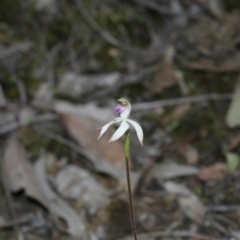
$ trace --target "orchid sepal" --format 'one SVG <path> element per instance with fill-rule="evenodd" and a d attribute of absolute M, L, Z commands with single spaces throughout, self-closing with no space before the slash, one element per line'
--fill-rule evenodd
<path fill-rule="evenodd" d="M 119 118 L 115 118 L 115 119 L 106 124 L 101 128 L 96 129 L 99 130 L 100 130 L 100 134 L 98 138 L 99 139 L 105 134 L 109 127 L 113 124 L 121 121 L 121 119 Z"/>
<path fill-rule="evenodd" d="M 135 121 L 128 119 L 127 118 L 127 122 L 129 122 L 134 128 L 137 134 L 138 139 L 141 145 L 143 146 L 143 140 L 144 136 L 143 131 L 140 125 Z"/>

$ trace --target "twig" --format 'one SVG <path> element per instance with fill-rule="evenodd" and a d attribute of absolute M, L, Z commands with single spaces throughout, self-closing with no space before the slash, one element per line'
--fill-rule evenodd
<path fill-rule="evenodd" d="M 229 100 L 232 98 L 233 94 L 218 94 L 213 93 L 209 94 L 195 96 L 169 99 L 164 100 L 149 102 L 136 104 L 132 105 L 132 110 L 135 111 L 140 111 L 149 110 L 160 107 L 172 106 L 185 104 L 192 103 L 196 103 L 203 102 L 211 100 L 217 101 L 224 100 Z"/>
<path fill-rule="evenodd" d="M 155 231 L 157 232 L 153 232 L 138 234 L 138 236 L 139 240 L 147 240 L 151 238 L 162 237 L 171 237 L 186 238 L 195 237 L 196 239 L 203 240 L 219 240 L 219 238 L 215 238 L 199 234 L 194 233 L 189 231 Z M 131 240 L 134 239 L 130 236 L 116 240 Z"/>
<path fill-rule="evenodd" d="M 239 213 L 240 209 L 240 206 L 238 205 L 218 205 L 214 206 L 215 205 L 211 206 L 206 206 L 205 208 L 207 212 L 223 212 L 238 211 Z"/>

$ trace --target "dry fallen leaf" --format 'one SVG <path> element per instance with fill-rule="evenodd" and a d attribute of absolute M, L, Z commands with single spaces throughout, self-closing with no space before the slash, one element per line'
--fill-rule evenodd
<path fill-rule="evenodd" d="M 201 168 L 197 178 L 203 181 L 208 181 L 220 179 L 227 173 L 228 169 L 226 164 L 222 163 L 217 163 L 210 166 Z"/>
<path fill-rule="evenodd" d="M 27 196 L 32 198 L 40 203 L 47 208 L 47 205 L 45 197 L 42 193 L 35 175 L 33 166 L 27 161 L 25 149 L 23 147 L 19 142 L 15 136 L 9 139 L 4 155 L 3 161 L 3 165 L 5 172 L 8 184 L 12 192 L 17 192 L 24 189 Z"/>
<path fill-rule="evenodd" d="M 28 52 L 33 46 L 34 45 L 33 42 L 29 41 L 25 41 L 21 42 L 17 42 L 13 43 L 9 46 L 8 47 L 0 45 L 0 59 L 5 60 L 7 59 L 5 58 L 9 58 L 16 55 L 16 54 Z"/>
<path fill-rule="evenodd" d="M 217 18 L 221 18 L 224 12 L 223 5 L 221 0 L 213 0 L 209 1 L 205 1 L 206 6 L 208 10 L 213 16 Z"/>
<path fill-rule="evenodd" d="M 80 239 L 85 239 L 86 234 L 84 224 L 76 212 L 65 202 L 61 199 L 52 191 L 47 182 L 45 173 L 44 168 L 44 161 L 40 160 L 36 163 L 35 168 L 27 161 L 26 157 L 26 153 L 24 149 L 15 137 L 12 137 L 9 141 L 4 154 L 3 165 L 7 180 L 11 191 L 16 192 L 22 189 L 24 189 L 27 196 L 32 198 L 40 203 L 47 209 L 48 209 L 53 216 L 61 218 L 65 220 L 68 226 L 67 231 L 70 235 L 80 237 L 85 237 Z"/>
<path fill-rule="evenodd" d="M 216 64 L 213 60 L 208 60 L 208 59 L 200 61 L 201 62 L 190 62 L 185 64 L 185 66 L 189 69 L 199 71 L 207 71 L 214 72 L 225 73 L 238 72 L 240 69 L 240 53 L 238 52 L 237 54 L 224 61 L 224 62 L 220 64 Z"/>
<path fill-rule="evenodd" d="M 81 96 L 86 93 L 93 91 L 97 88 L 100 87 L 110 87 L 114 85 L 118 82 L 120 78 L 120 74 L 117 72 L 110 73 L 106 74 L 92 75 L 79 75 L 73 72 L 68 72 L 61 76 L 59 83 L 58 88 L 57 88 L 60 93 L 66 96 L 77 98 Z"/>
<path fill-rule="evenodd" d="M 55 180 L 56 188 L 59 193 L 66 198 L 73 199 L 80 201 L 81 203 L 90 207 L 98 208 L 99 207 L 104 207 L 108 201 L 108 197 L 110 192 L 97 182 L 95 178 L 85 170 L 73 165 L 69 165 L 64 168 L 57 173 Z"/>
<path fill-rule="evenodd" d="M 92 104 L 75 106 L 67 103 L 61 102 L 55 102 L 55 109 L 59 114 L 62 120 L 66 126 L 68 130 L 71 135 L 79 144 L 91 157 L 96 170 L 106 173 L 118 179 L 125 178 L 125 166 L 124 147 L 122 142 L 118 141 L 111 144 L 108 143 L 109 140 L 114 131 L 112 127 L 108 130 L 106 134 L 101 140 L 102 141 L 97 140 L 98 135 L 95 131 L 95 129 L 102 126 L 114 118 L 113 112 L 108 109 L 104 109 L 99 108 Z"/>
<path fill-rule="evenodd" d="M 194 221 L 200 224 L 202 223 L 205 213 L 205 211 L 204 206 L 200 200 L 196 195 L 192 194 L 191 194 L 187 196 L 179 196 L 178 199 L 179 204 L 181 208 L 181 209 L 185 215 Z"/>
<path fill-rule="evenodd" d="M 169 2 L 169 8 L 173 15 L 173 20 L 172 20 L 176 26 L 182 27 L 186 25 L 188 21 L 188 18 L 186 13 L 180 1 L 176 0 Z"/>
<path fill-rule="evenodd" d="M 167 162 L 165 163 L 159 164 L 155 164 L 150 171 L 147 176 L 146 179 L 150 179 L 154 178 L 160 180 L 169 179 L 173 178 L 186 176 L 197 175 L 199 171 L 196 167 L 190 166 L 189 165 L 177 164 L 173 162 Z"/>
<path fill-rule="evenodd" d="M 183 81 L 183 78 L 180 71 L 179 70 L 175 70 L 173 65 L 174 49 L 172 46 L 169 46 L 165 52 L 164 57 L 161 63 L 161 67 L 160 68 L 156 74 L 153 80 L 151 90 L 156 93 L 160 93 L 166 88 L 172 87 L 173 86 L 179 83 L 179 81 Z"/>
<path fill-rule="evenodd" d="M 240 69 L 240 52 L 237 52 L 235 55 L 229 58 L 225 61 L 219 66 L 218 67 L 217 71 L 220 72 L 224 73 L 224 72 L 228 73 L 229 72 L 238 72 Z"/>
<path fill-rule="evenodd" d="M 179 150 L 179 151 L 185 158 L 187 163 L 192 165 L 196 165 L 198 163 L 199 157 L 199 153 L 197 149 L 193 146 L 189 144 L 186 144 L 182 146 Z"/>
<path fill-rule="evenodd" d="M 45 82 L 41 84 L 34 95 L 34 99 L 33 104 L 37 106 L 44 109 L 48 109 L 52 107 L 51 106 L 53 99 L 53 90 L 52 85 L 47 82 Z"/>
<path fill-rule="evenodd" d="M 49 8 L 54 4 L 55 0 L 36 0 L 36 4 L 35 7 L 36 5 L 36 10 L 41 11 L 45 9 L 45 10 Z"/>
<path fill-rule="evenodd" d="M 97 134 L 94 129 L 99 126 L 103 126 L 103 123 L 94 118 L 77 115 L 69 114 L 62 114 L 61 117 L 63 121 L 66 125 L 70 133 L 74 139 L 76 139 L 79 144 L 92 156 L 99 161 L 107 161 L 117 167 L 124 169 L 125 165 L 123 151 L 123 146 L 120 142 L 116 142 L 109 144 L 108 142 L 110 138 L 110 134 L 112 134 L 115 132 L 112 130 L 108 131 L 105 135 L 101 140 L 102 141 L 97 140 Z"/>
<path fill-rule="evenodd" d="M 238 168 L 240 159 L 239 155 L 235 153 L 231 152 L 226 152 L 225 155 L 227 162 L 227 164 L 228 170 L 231 171 L 229 172 L 234 171 Z"/>
<path fill-rule="evenodd" d="M 176 183 L 172 181 L 168 181 L 164 183 L 164 187 L 168 192 L 173 194 L 176 195 L 179 204 L 181 209 L 185 215 L 194 221 L 200 224 L 202 222 L 205 215 L 205 211 L 204 206 L 198 197 L 191 192 L 187 187 L 181 184 Z"/>
<path fill-rule="evenodd" d="M 236 132 L 234 133 L 229 136 L 228 143 L 227 143 L 225 148 L 227 152 L 228 151 L 232 151 L 234 150 L 239 146 L 240 142 L 240 132 Z"/>
<path fill-rule="evenodd" d="M 35 169 L 36 177 L 38 181 L 40 188 L 46 199 L 48 208 L 54 218 L 60 218 L 66 221 L 67 226 L 67 230 L 66 230 L 70 235 L 78 237 L 83 237 L 80 239 L 82 239 L 86 237 L 85 226 L 83 221 L 75 210 L 68 204 L 59 197 L 49 186 L 44 168 L 44 161 L 43 157 L 37 161 L 35 165 Z"/>
<path fill-rule="evenodd" d="M 226 120 L 226 124 L 227 122 L 228 127 L 232 128 L 236 127 L 240 125 L 240 90 L 240 74 L 239 74 L 236 87 L 235 86 L 235 90 L 234 95 L 227 113 Z M 240 71 L 240 67 L 239 65 L 239 69 Z M 240 59 L 239 60 L 240 62 Z"/>
<path fill-rule="evenodd" d="M 240 238 L 240 231 L 235 231 L 231 230 L 230 233 L 233 238 L 234 236 L 234 239 L 239 240 Z"/>
<path fill-rule="evenodd" d="M 187 114 L 190 110 L 191 109 L 191 105 L 189 104 L 182 104 L 184 105 L 176 106 L 174 109 L 174 110 L 162 118 L 161 119 L 161 123 L 163 123 L 165 125 L 169 124 L 172 121 L 177 120 L 181 118 Z"/>
<path fill-rule="evenodd" d="M 164 183 L 164 187 L 166 191 L 167 190 L 170 193 L 177 195 L 182 195 L 187 196 L 191 194 L 191 191 L 186 187 L 182 184 L 179 184 L 172 181 L 168 181 Z"/>

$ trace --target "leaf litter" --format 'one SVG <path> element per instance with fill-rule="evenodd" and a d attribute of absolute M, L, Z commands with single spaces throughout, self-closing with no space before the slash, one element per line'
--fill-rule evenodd
<path fill-rule="evenodd" d="M 77 105 L 77 106 L 62 102 L 56 102 L 54 108 L 59 114 L 63 122 L 66 126 L 68 130 L 71 135 L 79 144 L 90 156 L 94 165 L 96 170 L 103 173 L 109 174 L 117 179 L 121 179 L 125 178 L 125 168 L 123 148 L 123 143 L 119 141 L 109 145 L 107 139 L 114 133 L 113 129 L 106 133 L 109 137 L 103 138 L 103 141 L 97 141 L 95 129 L 100 126 L 102 126 L 105 120 L 109 121 L 109 119 L 112 119 L 114 115 L 109 109 L 101 109 L 97 107 L 93 104 L 83 105 L 85 106 Z"/>
<path fill-rule="evenodd" d="M 177 200 L 183 213 L 188 217 L 194 221 L 198 223 L 202 222 L 205 215 L 205 209 L 203 204 L 197 196 L 190 191 L 187 187 L 182 184 L 177 183 L 172 181 L 168 181 L 164 183 L 164 188 L 170 193 L 176 195 Z"/>
<path fill-rule="evenodd" d="M 60 218 L 65 220 L 67 224 L 67 228 L 66 230 L 71 236 L 86 238 L 85 225 L 79 214 L 66 202 L 63 200 L 52 190 L 47 181 L 47 178 L 44 167 L 44 157 L 41 157 L 36 163 L 34 169 L 35 167 L 35 172 L 41 191 L 44 195 L 46 197 L 47 203 L 48 208 L 53 218 Z"/>
<path fill-rule="evenodd" d="M 60 218 L 65 220 L 67 224 L 67 231 L 70 235 L 80 237 L 86 237 L 85 225 L 79 214 L 67 203 L 58 196 L 51 188 L 47 181 L 47 177 L 45 171 L 44 162 L 44 158 L 42 158 L 36 162 L 35 166 L 28 162 L 25 150 L 16 137 L 15 136 L 10 138 L 4 155 L 3 162 L 4 169 L 6 173 L 7 181 L 9 187 L 12 192 L 18 192 L 23 189 L 26 195 L 31 198 L 38 202 L 47 209 L 48 209 L 54 219 Z"/>
<path fill-rule="evenodd" d="M 108 145 L 107 140 L 102 146 L 96 140 L 94 129 L 113 118 L 111 111 L 96 105 L 95 101 L 102 106 L 121 95 L 125 95 L 138 105 L 148 104 L 146 112 L 138 112 L 141 107 L 135 109 L 135 114 L 141 119 L 146 133 L 145 156 L 140 151 L 136 155 L 133 143 L 133 168 L 132 177 L 133 189 L 137 185 L 135 200 L 138 230 L 150 232 L 140 234 L 142 239 L 170 238 L 188 238 L 197 239 L 202 237 L 195 232 L 207 234 L 203 239 L 238 238 L 239 232 L 239 211 L 214 214 L 219 219 L 205 218 L 203 203 L 227 209 L 239 202 L 239 136 L 238 92 L 237 87 L 226 117 L 226 123 L 230 130 L 225 127 L 222 117 L 226 112 L 229 96 L 219 103 L 214 100 L 222 98 L 218 94 L 232 89 L 232 84 L 239 69 L 239 13 L 237 1 L 184 1 L 176 0 L 166 3 L 135 1 L 129 11 L 120 12 L 126 9 L 125 3 L 117 6 L 117 12 L 110 2 L 102 2 L 87 6 L 86 11 L 101 23 L 102 29 L 110 38 L 112 30 L 116 35 L 121 31 L 120 38 L 116 40 L 120 47 L 113 46 L 100 38 L 92 44 L 92 27 L 75 18 L 76 5 L 49 0 L 38 0 L 34 6 L 39 13 L 29 26 L 28 3 L 21 4 L 16 15 L 0 23 L 0 57 L 2 61 L 0 78 L 1 84 L 0 101 L 1 113 L 0 117 L 2 141 L 9 137 L 7 133 L 14 131 L 24 135 L 22 129 L 28 128 L 30 122 L 36 122 L 44 128 L 50 118 L 41 118 L 40 112 L 56 112 L 72 139 L 68 140 L 65 135 L 61 137 L 72 144 L 74 140 L 79 151 L 71 147 L 67 157 L 62 156 L 64 141 L 47 144 L 39 139 L 39 148 L 49 148 L 56 156 L 53 162 L 46 163 L 48 156 L 44 155 L 36 163 L 37 172 L 25 155 L 33 150 L 26 148 L 27 152 L 17 139 L 17 144 L 9 140 L 5 147 L 14 149 L 12 154 L 6 148 L 3 161 L 7 168 L 8 182 L 10 190 L 16 192 L 23 190 L 26 195 L 34 199 L 48 209 L 60 231 L 60 235 L 55 237 L 56 229 L 51 227 L 51 236 L 26 233 L 28 239 L 65 239 L 64 231 L 79 239 L 87 239 L 89 230 L 89 239 L 114 239 L 118 232 L 123 236 L 130 233 L 124 231 L 121 225 L 128 224 L 126 210 L 111 210 L 116 219 L 121 216 L 125 222 L 112 229 L 116 235 L 109 237 L 107 232 L 114 220 L 98 220 L 99 212 L 91 213 L 91 207 L 107 209 L 110 202 L 126 198 L 126 185 L 124 159 L 122 153 L 123 143 Z M 148 31 L 152 42 L 152 47 L 144 56 L 144 61 L 121 48 L 121 41 L 148 45 Z M 159 115 L 154 117 L 151 110 L 156 102 L 166 101 L 161 110 L 168 118 L 163 126 Z M 21 88 L 25 89 L 29 100 L 35 98 L 36 101 L 18 104 L 19 84 L 15 81 L 17 77 L 23 79 Z M 221 146 L 232 132 L 236 135 L 224 152 Z M 98 180 L 111 181 L 113 177 L 115 182 L 108 192 Z M 149 190 L 159 189 L 152 196 L 140 191 L 150 182 Z M 53 99 L 62 97 L 70 99 L 77 104 L 63 104 Z M 190 140 L 184 144 L 184 133 L 195 132 L 194 141 Z M 135 22 L 139 21 L 132 12 L 138 13 L 138 4 L 141 4 L 141 23 L 135 27 Z M 163 147 L 174 142 L 176 135 L 180 142 L 178 149 Z M 19 212 L 24 211 L 17 202 L 18 196 L 14 195 L 14 207 Z M 18 42 L 14 38 L 19 32 L 23 33 L 26 40 Z M 88 159 L 92 164 L 89 171 L 82 159 Z M 14 68 L 4 69 L 5 59 Z M 166 132 L 156 138 L 151 134 L 160 131 Z M 159 16 L 145 14 L 149 8 Z M 177 95 L 204 94 L 184 98 Z M 181 216 L 177 224 L 175 220 L 183 214 L 189 217 L 188 221 Z M 131 24 L 128 23 L 127 15 L 131 12 Z M 142 29 L 142 22 L 147 22 L 147 29 Z M 45 171 L 46 165 L 52 175 L 48 176 Z M 92 233 L 93 229 L 100 229 L 96 236 Z M 144 64 L 151 65 L 146 73 Z M 166 162 L 162 159 L 174 159 L 174 162 Z M 18 229 L 26 229 L 21 222 Z M 149 182 L 141 182 L 144 177 L 148 178 Z M 40 69 L 39 73 L 32 74 L 35 69 Z M 20 24 L 16 27 L 11 18 Z M 176 123 L 170 132 L 171 122 Z M 38 66 L 40 61 L 44 63 L 42 68 Z M 181 210 L 175 207 L 176 200 Z M 29 223 L 27 228 L 35 230 Z M 183 106 L 171 109 L 178 104 Z M 65 222 L 63 227 L 59 218 Z M 83 217 L 84 209 L 88 213 Z M 44 183 L 38 186 L 39 180 Z M 5 13 L 11 15 L 11 10 Z M 40 87 L 36 94 L 37 85 Z M 5 162 L 5 155 L 9 160 Z M 4 206 L 2 198 L 0 204 Z M 75 152 L 82 153 L 76 156 Z"/>
<path fill-rule="evenodd" d="M 55 178 L 55 182 L 56 188 L 59 194 L 68 199 L 77 200 L 83 205 L 93 208 L 99 209 L 98 208 L 106 206 L 108 202 L 108 198 L 111 192 L 105 188 L 89 173 L 85 170 L 76 166 L 72 165 L 68 165 L 62 169 L 58 172 Z"/>
<path fill-rule="evenodd" d="M 157 179 L 161 181 L 162 180 L 170 179 L 179 177 L 183 177 L 188 176 L 197 175 L 199 172 L 198 168 L 192 166 L 181 164 L 174 163 L 173 161 L 166 161 L 165 163 L 157 164 L 155 164 L 149 172 L 147 176 L 147 178 L 153 178 Z"/>
<path fill-rule="evenodd" d="M 5 152 L 3 160 L 3 165 L 6 173 L 7 181 L 8 185 L 12 192 L 19 192 L 20 190 L 24 190 L 27 196 L 32 198 L 40 203 L 47 208 L 47 202 L 44 195 L 40 189 L 38 182 L 35 175 L 33 166 L 28 162 L 25 149 L 23 147 L 15 136 L 14 136 L 9 139 Z"/>
<path fill-rule="evenodd" d="M 200 170 L 199 175 L 198 173 L 198 178 L 203 181 L 209 181 L 221 179 L 227 174 L 228 170 L 228 168 L 226 164 L 224 163 L 220 163 L 220 162 L 206 167 L 202 167 Z"/>
<path fill-rule="evenodd" d="M 240 113 L 239 109 L 240 95 L 240 76 L 239 74 L 237 81 L 237 83 L 235 89 L 234 95 L 228 110 L 226 117 L 226 122 L 229 127 L 232 128 L 236 127 L 240 125 Z"/>
<path fill-rule="evenodd" d="M 61 76 L 57 89 L 59 92 L 65 96 L 76 98 L 82 97 L 85 94 L 94 91 L 99 88 L 109 88 L 117 84 L 117 83 L 120 79 L 120 73 L 116 72 L 106 74 L 102 74 L 96 75 L 97 74 L 89 75 L 80 75 L 73 72 L 67 72 Z M 88 83 L 90 82 L 91 84 Z"/>

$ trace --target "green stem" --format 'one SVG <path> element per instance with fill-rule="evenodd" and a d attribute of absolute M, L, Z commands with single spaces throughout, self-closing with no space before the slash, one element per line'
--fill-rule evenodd
<path fill-rule="evenodd" d="M 130 171 L 129 164 L 130 146 L 130 131 L 128 130 L 126 134 L 125 145 L 125 154 L 126 168 L 127 184 L 128 188 L 129 206 L 130 221 L 131 223 L 132 233 L 134 237 L 135 240 L 137 240 L 137 234 L 135 220 L 134 216 L 133 203 L 131 191 Z"/>

